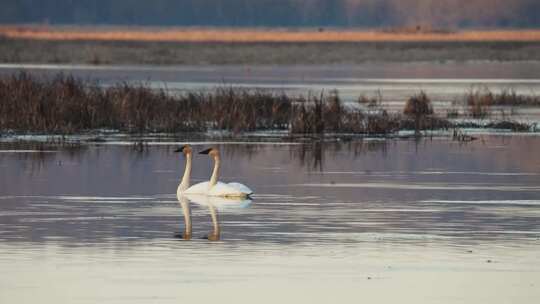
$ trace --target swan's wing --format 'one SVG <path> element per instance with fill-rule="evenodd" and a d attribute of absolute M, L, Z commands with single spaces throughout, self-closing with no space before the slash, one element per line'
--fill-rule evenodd
<path fill-rule="evenodd" d="M 234 188 L 238 191 L 247 195 L 249 195 L 253 193 L 253 192 L 250 188 L 245 185 L 240 183 L 232 182 L 233 183 L 228 183 L 229 186 Z"/>
<path fill-rule="evenodd" d="M 209 181 L 205 181 L 207 182 L 196 183 L 198 184 L 193 185 L 187 189 L 182 193 L 187 194 L 207 194 L 209 190 Z"/>
<path fill-rule="evenodd" d="M 238 192 L 235 188 L 231 187 L 229 187 L 227 183 L 218 182 L 208 191 L 208 195 L 213 196 L 233 196 L 238 194 Z"/>
<path fill-rule="evenodd" d="M 237 186 L 220 182 L 217 183 L 217 184 L 212 187 L 208 193 L 209 196 L 232 197 L 232 198 L 245 197 L 253 192 L 248 188 L 244 186 L 244 189 L 239 189 Z M 241 191 L 247 188 L 248 192 Z"/>
<path fill-rule="evenodd" d="M 251 189 L 244 185 L 239 183 L 228 183 L 218 182 L 212 187 L 210 187 L 210 181 L 198 183 L 190 187 L 183 192 L 183 194 L 204 194 L 212 196 L 233 197 L 244 197 L 249 195 L 253 193 Z"/>

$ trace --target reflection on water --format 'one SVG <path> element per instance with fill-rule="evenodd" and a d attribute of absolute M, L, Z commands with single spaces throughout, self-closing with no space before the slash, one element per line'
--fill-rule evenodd
<path fill-rule="evenodd" d="M 343 239 L 326 232 L 339 231 L 344 238 L 359 233 L 387 233 L 404 236 L 417 234 L 460 238 L 453 241 L 494 239 L 508 241 L 503 234 L 514 233 L 534 238 L 540 230 L 535 202 L 540 198 L 540 161 L 535 152 L 540 146 L 539 137 L 486 136 L 481 140 L 465 145 L 443 139 L 417 141 L 399 140 L 354 140 L 346 142 L 315 141 L 299 145 L 267 144 L 221 145 L 223 180 L 234 180 L 254 186 L 257 203 L 247 210 L 252 201 L 236 201 L 222 198 L 188 197 L 180 203 L 186 225 L 182 236 L 191 237 L 192 224 L 211 225 L 211 234 L 220 237 L 217 212 L 228 222 L 234 223 L 224 237 L 262 242 L 303 242 L 307 235 L 314 234 L 310 241 L 339 242 Z M 1 209 L 3 231 L 0 239 L 7 241 L 46 241 L 52 237 L 103 242 L 121 238 L 151 239 L 171 236 L 172 230 L 166 227 L 178 222 L 178 204 L 174 191 L 182 173 L 183 160 L 172 151 L 177 143 L 167 145 L 149 146 L 142 152 L 128 146 L 102 145 L 87 145 L 77 149 L 57 147 L 43 152 L 11 153 L 12 145 L 0 153 Z M 205 181 L 213 165 L 198 155 L 194 160 L 193 182 Z M 198 218 L 206 213 L 212 221 Z M 20 231 L 33 231 L 22 235 Z M 282 234 L 288 237 L 273 238 Z"/>
<path fill-rule="evenodd" d="M 27 146 L 20 149 L 0 143 L 0 269 L 10 276 L 0 276 L 0 302 L 33 303 L 38 299 L 47 303 L 78 302 L 147 302 L 151 299 L 174 303 L 181 299 L 199 302 L 233 299 L 237 302 L 300 302 L 325 303 L 328 295 L 346 302 L 356 301 L 359 289 L 365 299 L 387 302 L 434 303 L 488 302 L 493 303 L 536 303 L 539 298 L 540 258 L 540 136 L 484 136 L 479 140 L 465 144 L 438 138 L 422 140 L 353 140 L 342 142 L 315 141 L 303 144 L 266 143 L 218 144 L 222 158 L 222 178 L 248 184 L 255 192 L 254 201 L 233 201 L 219 198 L 187 197 L 178 201 L 175 192 L 183 171 L 184 162 L 174 150 L 179 142 L 149 143 L 142 152 L 122 144 L 90 144 L 74 149 L 57 146 L 41 150 Z M 203 156 L 196 155 L 193 161 L 192 182 L 207 180 L 212 164 Z M 435 293 L 425 295 L 426 285 Z M 209 145 L 202 143 L 195 150 Z M 267 292 L 279 289 L 284 293 Z M 179 237 L 190 242 L 178 242 Z"/>
<path fill-rule="evenodd" d="M 346 154 L 356 158 L 365 153 L 374 152 L 372 151 L 380 152 L 384 157 L 389 142 L 386 140 L 369 140 L 341 142 L 325 143 L 322 138 L 290 149 L 291 159 L 298 162 L 303 167 L 309 170 L 324 171 L 324 158 L 325 154 L 335 155 Z"/>
<path fill-rule="evenodd" d="M 180 200 L 184 215 L 184 220 L 186 229 L 184 235 L 189 235 L 189 238 L 184 237 L 185 241 L 191 239 L 191 231 L 192 227 L 191 220 L 191 213 L 189 203 L 190 202 L 198 205 L 207 207 L 211 217 L 213 229 L 209 234 L 204 237 L 209 240 L 214 241 L 220 240 L 221 230 L 218 214 L 218 210 L 230 210 L 247 208 L 251 205 L 252 201 L 251 199 L 245 199 L 225 197 L 208 196 L 197 194 L 188 194 L 180 196 Z"/>
<path fill-rule="evenodd" d="M 192 234 L 191 210 L 190 206 L 189 201 L 186 197 L 180 197 L 180 201 L 179 201 L 183 212 L 184 218 L 184 232 L 185 233 L 176 235 L 176 236 L 185 240 L 191 240 Z"/>

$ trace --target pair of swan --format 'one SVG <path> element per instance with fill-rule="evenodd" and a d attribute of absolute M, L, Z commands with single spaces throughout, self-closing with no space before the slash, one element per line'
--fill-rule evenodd
<path fill-rule="evenodd" d="M 250 196 L 254 192 L 243 184 L 237 183 L 223 183 L 218 181 L 219 172 L 221 160 L 218 149 L 212 148 L 199 152 L 201 154 L 207 154 L 214 159 L 214 167 L 212 175 L 209 181 L 199 183 L 191 186 L 190 181 L 193 153 L 191 146 L 185 145 L 175 151 L 182 152 L 186 158 L 186 163 L 183 177 L 177 189 L 177 197 L 181 205 L 184 215 L 185 229 L 182 238 L 186 240 L 191 240 L 192 231 L 191 212 L 189 202 L 191 201 L 197 204 L 208 206 L 213 224 L 213 231 L 206 236 L 210 240 L 215 241 L 220 239 L 220 228 L 218 220 L 217 208 L 245 208 L 251 203 Z"/>
<path fill-rule="evenodd" d="M 208 154 L 214 161 L 214 166 L 212 174 L 209 181 L 198 183 L 192 186 L 190 183 L 192 165 L 193 151 L 190 145 L 185 145 L 175 151 L 176 152 L 181 152 L 185 155 L 186 163 L 183 177 L 177 189 L 177 198 L 180 200 L 181 195 L 205 195 L 215 197 L 238 198 L 242 199 L 247 198 L 254 192 L 251 189 L 244 185 L 239 183 L 224 183 L 218 181 L 221 161 L 219 150 L 215 148 L 211 148 L 202 151 L 198 154 Z"/>

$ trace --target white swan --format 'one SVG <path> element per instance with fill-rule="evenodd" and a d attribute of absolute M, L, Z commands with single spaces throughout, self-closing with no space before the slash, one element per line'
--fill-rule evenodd
<path fill-rule="evenodd" d="M 190 186 L 190 180 L 192 164 L 192 150 L 190 145 L 185 145 L 180 148 L 174 151 L 176 152 L 180 152 L 184 154 L 186 158 L 185 168 L 183 176 L 179 185 L 178 184 L 177 193 L 177 198 L 181 203 L 181 199 L 182 193 L 186 191 Z"/>
<path fill-rule="evenodd" d="M 214 169 L 210 181 L 199 183 L 190 187 L 184 192 L 187 194 L 205 194 L 209 196 L 227 197 L 234 198 L 246 198 L 254 192 L 248 187 L 239 183 L 226 183 L 218 182 L 218 179 L 220 167 L 220 155 L 218 149 L 214 148 L 210 148 L 198 153 L 201 154 L 207 154 L 214 159 Z"/>

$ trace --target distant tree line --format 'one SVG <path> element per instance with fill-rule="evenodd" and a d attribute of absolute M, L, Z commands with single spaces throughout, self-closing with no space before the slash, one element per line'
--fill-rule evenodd
<path fill-rule="evenodd" d="M 440 28 L 489 27 L 540 27 L 540 0 L 455 0 L 451 1 L 431 0 L 151 0 L 0 0 L 0 23 L 35 23 L 93 25 L 97 24 L 110 25 L 206 26 L 218 26 L 313 27 L 335 26 L 340 27 L 394 27 L 423 25 Z"/>

